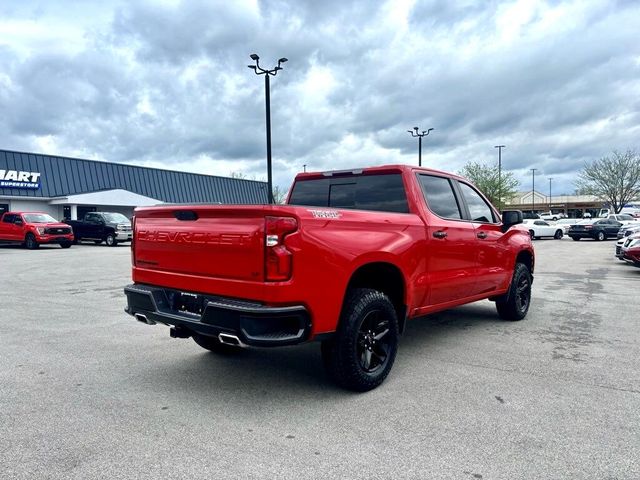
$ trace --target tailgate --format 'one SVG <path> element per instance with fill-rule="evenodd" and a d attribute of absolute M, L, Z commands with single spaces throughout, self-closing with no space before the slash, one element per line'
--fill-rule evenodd
<path fill-rule="evenodd" d="M 134 265 L 140 268 L 193 275 L 239 280 L 262 281 L 264 277 L 264 231 L 265 215 L 263 206 L 173 206 L 171 207 L 153 207 L 136 210 L 134 230 Z"/>

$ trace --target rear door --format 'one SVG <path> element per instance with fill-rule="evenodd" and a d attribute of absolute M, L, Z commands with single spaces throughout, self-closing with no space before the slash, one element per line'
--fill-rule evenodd
<path fill-rule="evenodd" d="M 446 177 L 429 174 L 418 173 L 417 177 L 430 213 L 426 227 L 426 237 L 424 257 L 426 261 L 425 270 L 428 288 L 426 304 L 432 306 L 460 300 L 471 296 L 475 290 L 477 262 L 477 242 L 473 225 L 464 218 L 464 208 L 456 196 L 452 180 Z"/>
<path fill-rule="evenodd" d="M 2 222 L 0 226 L 0 235 L 2 235 L 2 240 L 11 241 L 17 241 L 17 232 L 18 228 L 14 223 L 18 216 L 13 214 L 7 214 L 2 218 Z"/>
<path fill-rule="evenodd" d="M 474 295 L 487 294 L 497 289 L 509 280 L 510 272 L 508 268 L 510 261 L 509 257 L 510 251 L 507 242 L 501 241 L 504 235 L 500 218 L 495 210 L 477 190 L 471 185 L 461 181 L 456 181 L 456 185 L 464 201 L 466 208 L 466 216 L 472 223 L 476 240 L 477 264 L 477 280 L 473 290 Z"/>

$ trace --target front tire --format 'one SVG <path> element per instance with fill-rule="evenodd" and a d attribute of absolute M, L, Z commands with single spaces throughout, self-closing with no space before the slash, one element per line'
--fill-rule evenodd
<path fill-rule="evenodd" d="M 392 368 L 397 351 L 398 337 L 398 321 L 394 306 L 386 295 L 376 290 L 362 288 L 349 291 L 345 302 L 336 334 L 332 339 L 323 342 L 321 348 L 324 365 L 331 378 L 340 386 L 346 389 L 361 392 L 372 390 L 383 382 Z"/>
<path fill-rule="evenodd" d="M 193 336 L 193 340 L 201 347 L 214 353 L 221 355 L 231 355 L 236 354 L 242 351 L 242 347 L 235 346 L 221 343 L 218 338 L 210 336 L 202 335 L 194 333 Z"/>
<path fill-rule="evenodd" d="M 71 247 L 72 243 L 73 242 L 62 242 L 64 243 L 60 243 L 60 247 L 64 249 L 67 249 Z"/>
<path fill-rule="evenodd" d="M 25 238 L 25 247 L 30 250 L 34 250 L 38 248 L 39 246 L 35 236 L 31 233 L 27 233 L 26 237 Z"/>
<path fill-rule="evenodd" d="M 535 232 L 533 230 L 529 230 L 529 235 L 531 239 L 534 239 L 535 237 Z"/>
<path fill-rule="evenodd" d="M 577 241 L 581 240 L 580 239 L 580 237 L 572 236 L 571 235 L 572 240 Z"/>
<path fill-rule="evenodd" d="M 113 247 L 117 246 L 117 242 L 116 238 L 114 234 L 108 234 L 105 239 L 107 246 Z"/>
<path fill-rule="evenodd" d="M 521 320 L 526 317 L 531 301 L 531 287 L 532 283 L 531 274 L 527 266 L 521 263 L 516 263 L 509 291 L 496 299 L 496 307 L 499 315 L 502 319 L 514 321 Z"/>

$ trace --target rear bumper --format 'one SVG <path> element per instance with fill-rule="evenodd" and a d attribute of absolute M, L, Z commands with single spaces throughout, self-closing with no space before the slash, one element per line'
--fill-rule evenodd
<path fill-rule="evenodd" d="M 597 234 L 597 232 L 591 233 L 592 232 L 580 231 L 569 231 L 567 235 L 571 237 L 584 238 L 595 238 Z"/>
<path fill-rule="evenodd" d="M 224 333 L 237 336 L 243 344 L 254 346 L 281 346 L 298 344 L 308 340 L 311 329 L 310 315 L 305 307 L 301 305 L 281 307 L 269 307 L 257 303 L 228 298 L 197 294 L 142 284 L 135 284 L 125 287 L 124 291 L 127 297 L 127 306 L 124 311 L 133 316 L 180 328 L 192 333 L 215 336 Z"/>

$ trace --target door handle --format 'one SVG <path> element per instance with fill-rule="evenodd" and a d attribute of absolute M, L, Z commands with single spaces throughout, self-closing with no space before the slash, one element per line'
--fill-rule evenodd
<path fill-rule="evenodd" d="M 433 233 L 433 237 L 441 239 L 447 237 L 447 233 L 444 231 L 436 231 L 434 232 Z"/>
<path fill-rule="evenodd" d="M 484 239 L 488 236 L 486 232 L 482 231 L 478 233 L 477 236 L 480 239 Z"/>

